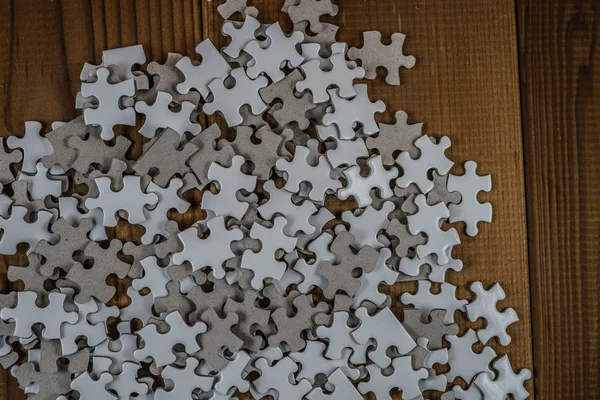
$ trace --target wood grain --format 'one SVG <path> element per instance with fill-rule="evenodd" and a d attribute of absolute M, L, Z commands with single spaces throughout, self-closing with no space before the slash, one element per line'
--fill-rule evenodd
<path fill-rule="evenodd" d="M 600 276 L 600 210 L 597 203 L 600 193 L 600 98 L 596 94 L 600 90 L 599 45 L 600 2 L 594 1 L 570 1 L 552 2 L 532 0 L 518 3 L 521 75 L 522 111 L 525 152 L 528 228 L 532 294 L 532 306 L 536 376 L 536 392 L 541 398 L 590 399 L 599 397 L 600 328 L 598 283 Z"/>
<path fill-rule="evenodd" d="M 339 40 L 358 46 L 364 30 L 381 30 L 386 41 L 393 32 L 404 32 L 407 36 L 404 53 L 416 55 L 418 62 L 414 69 L 401 71 L 402 87 L 392 87 L 385 84 L 382 77 L 369 83 L 371 99 L 383 99 L 389 108 L 379 121 L 392 122 L 395 110 L 407 110 L 410 123 L 425 121 L 425 132 L 437 137 L 447 134 L 454 142 L 449 156 L 458 163 L 452 171 L 460 174 L 462 162 L 472 159 L 478 162 L 482 173 L 493 174 L 494 191 L 480 198 L 494 204 L 494 223 L 482 227 L 476 240 L 463 236 L 463 245 L 454 253 L 466 264 L 463 273 L 449 273 L 449 281 L 461 286 L 458 297 L 471 298 L 466 286 L 472 281 L 481 280 L 486 287 L 499 280 L 509 297 L 500 307 L 514 306 L 522 321 L 508 328 L 514 343 L 509 347 L 501 349 L 495 341 L 492 346 L 500 353 L 509 353 L 515 368 L 532 368 L 531 337 L 521 122 L 520 118 L 515 6 L 510 2 L 483 2 L 472 0 L 457 0 L 438 6 L 424 0 L 378 0 L 376 4 L 365 0 L 342 0 L 339 15 L 328 20 L 340 25 Z M 0 15 L 0 54 L 11 55 L 0 59 L 0 114 L 3 122 L 0 135 L 22 134 L 24 120 L 36 119 L 48 125 L 55 120 L 67 120 L 75 116 L 74 97 L 79 88 L 79 72 L 83 62 L 100 63 L 103 49 L 142 43 L 149 60 L 165 61 L 168 50 L 198 58 L 192 49 L 205 36 L 222 45 L 226 43 L 220 32 L 221 19 L 215 10 L 219 2 L 191 0 L 16 1 L 0 0 L 0 5 L 10 13 Z M 282 1 L 257 0 L 252 3 L 259 9 L 261 22 L 285 21 L 285 15 L 279 12 Z M 6 399 L 24 399 L 13 378 L 4 371 L 0 389 Z M 402 307 L 397 304 L 397 297 L 402 291 L 414 289 L 414 284 L 396 285 L 388 292 L 394 296 L 394 311 L 402 318 Z M 121 240 L 139 238 L 139 231 L 125 228 L 114 232 Z M 133 128 L 122 133 L 137 138 L 130 157 L 138 155 L 142 144 Z M 0 265 L 2 283 L 5 283 L 6 263 L 25 263 L 21 260 L 3 259 Z M 188 222 L 200 216 L 194 213 L 183 218 Z M 531 380 L 526 387 L 533 392 Z"/>

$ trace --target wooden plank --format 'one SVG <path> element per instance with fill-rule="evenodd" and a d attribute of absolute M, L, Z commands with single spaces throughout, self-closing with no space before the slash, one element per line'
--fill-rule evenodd
<path fill-rule="evenodd" d="M 600 193 L 600 135 L 600 99 L 593 95 L 600 90 L 599 41 L 600 4 L 596 1 L 558 1 L 529 0 L 518 2 L 523 130 L 525 150 L 528 228 L 532 294 L 532 317 L 536 374 L 536 392 L 541 398 L 590 399 L 599 397 L 600 331 L 598 281 L 600 277 L 600 210 L 597 203 Z"/>
<path fill-rule="evenodd" d="M 378 1 L 377 6 L 358 0 L 344 0 L 338 17 L 327 19 L 341 26 L 339 39 L 354 45 L 361 45 L 361 31 L 377 29 L 387 37 L 397 30 L 408 35 L 405 53 L 415 55 L 419 61 L 415 69 L 402 71 L 403 86 L 388 87 L 381 78 L 370 84 L 371 98 L 384 100 L 389 108 L 380 120 L 390 123 L 396 110 L 407 110 L 411 122 L 425 121 L 425 132 L 435 136 L 448 135 L 455 143 L 449 155 L 459 163 L 471 159 L 478 161 L 482 173 L 493 173 L 494 191 L 481 199 L 494 203 L 494 224 L 483 226 L 477 239 L 466 238 L 456 253 L 465 263 L 465 270 L 459 274 L 449 273 L 449 281 L 463 286 L 458 293 L 459 297 L 469 297 L 465 284 L 480 279 L 486 286 L 500 280 L 509 297 L 501 306 L 513 306 L 522 320 L 508 330 L 514 339 L 512 346 L 503 349 L 493 343 L 499 353 L 509 353 L 514 366 L 532 368 L 523 176 L 514 5 L 509 2 L 481 2 L 470 0 L 458 0 L 436 7 L 421 0 L 408 0 L 401 3 L 391 0 Z M 143 43 L 149 60 L 165 61 L 167 51 L 175 51 L 194 57 L 194 46 L 205 36 L 222 45 L 226 42 L 220 34 L 221 19 L 216 12 L 217 2 L 189 0 L 144 0 L 79 2 L 74 0 L 43 3 L 46 8 L 40 11 L 40 2 L 0 0 L 11 12 L 11 18 L 0 16 L 5 35 L 0 40 L 0 54 L 11 54 L 10 62 L 0 61 L 0 109 L 5 121 L 1 131 L 2 136 L 21 131 L 23 122 L 28 119 L 39 119 L 47 125 L 55 119 L 68 119 L 75 115 L 73 108 L 74 96 L 79 88 L 79 71 L 84 61 L 99 63 L 102 49 Z M 279 12 L 282 2 L 255 0 L 262 22 L 285 21 L 285 15 Z M 113 233 L 122 240 L 139 238 L 140 230 L 120 227 Z M 13 399 L 25 398 L 15 388 L 14 379 L 9 379 L 7 397 Z M 403 290 L 413 290 L 414 284 L 395 286 L 389 293 L 396 298 Z M 180 220 L 186 225 L 202 215 L 196 210 Z M 142 142 L 137 135 L 133 158 L 139 153 Z M 123 129 L 124 134 L 134 138 L 134 129 Z M 402 318 L 402 307 L 395 305 L 394 310 Z M 3 260 L 0 269 L 5 273 L 7 261 Z M 119 305 L 127 301 L 124 295 L 119 298 Z M 124 293 L 124 286 L 119 283 L 119 293 Z M 459 173 L 462 167 L 456 166 L 454 172 Z M 0 381 L 6 387 L 6 376 Z"/>

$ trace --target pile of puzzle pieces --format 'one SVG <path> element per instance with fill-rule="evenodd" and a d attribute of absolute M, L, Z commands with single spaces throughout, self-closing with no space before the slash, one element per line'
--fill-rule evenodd
<path fill-rule="evenodd" d="M 478 235 L 478 222 L 492 222 L 492 205 L 478 202 L 478 191 L 491 191 L 491 176 L 477 176 L 475 161 L 464 163 L 465 175 L 449 174 L 453 163 L 445 155 L 451 140 L 422 135 L 422 124 L 408 124 L 408 114 L 398 110 L 395 124 L 377 124 L 374 116 L 387 108 L 382 101 L 372 102 L 361 79 L 376 79 L 376 67 L 386 67 L 388 85 L 400 85 L 399 68 L 413 68 L 415 57 L 402 55 L 404 34 L 392 34 L 391 45 L 382 45 L 380 32 L 365 32 L 363 48 L 350 48 L 336 41 L 337 26 L 320 21 L 322 15 L 335 15 L 339 8 L 328 0 L 287 0 L 283 8 L 293 23 L 294 33 L 285 35 L 279 24 L 263 25 L 256 18 L 259 11 L 242 1 L 228 0 L 217 9 L 226 20 L 221 30 L 231 41 L 220 52 L 208 39 L 196 46 L 201 62 L 171 52 L 164 64 L 148 63 L 140 46 L 104 51 L 101 65 L 85 64 L 77 104 L 83 115 L 69 122 L 56 122 L 45 136 L 38 122 L 26 122 L 25 133 L 0 142 L 0 254 L 9 255 L 26 248 L 29 265 L 8 267 L 8 280 L 22 283 L 24 290 L 0 295 L 0 359 L 32 399 L 232 399 L 248 391 L 255 399 L 270 395 L 277 399 L 361 399 L 367 392 L 386 400 L 400 390 L 404 399 L 421 399 L 425 391 L 439 391 L 444 399 L 524 399 L 529 395 L 522 384 L 532 375 L 527 369 L 515 374 L 507 356 L 498 356 L 488 343 L 494 337 L 502 347 L 512 342 L 506 328 L 519 319 L 512 308 L 500 312 L 495 305 L 506 296 L 498 283 L 487 290 L 479 281 L 470 285 L 476 300 L 469 302 L 455 297 L 455 286 L 445 281 L 446 270 L 460 271 L 464 265 L 450 254 L 460 240 L 457 230 L 446 223 L 463 222 L 468 236 Z M 146 138 L 142 155 L 134 161 L 125 157 L 132 141 L 114 132 L 117 126 L 134 126 L 140 117 L 144 122 L 138 133 Z M 207 217 L 183 228 L 168 217 L 191 210 L 186 191 L 202 191 L 200 207 Z M 107 229 L 120 222 L 144 227 L 141 243 L 109 240 Z M 126 291 L 131 303 L 121 308 L 107 305 L 117 294 L 109 276 L 132 282 Z M 463 311 L 471 321 L 486 319 L 485 328 L 459 335 L 454 312 Z M 217 124 L 204 128 L 199 121 L 217 112 L 235 133 L 234 141 L 227 140 Z M 414 280 L 418 291 L 391 298 L 383 287 Z M 326 205 L 337 198 L 350 206 L 337 216 Z M 401 322 L 389 308 L 399 300 L 405 306 Z M 437 365 L 446 365 L 446 373 L 436 374 Z M 226 21 L 239 12 L 243 21 Z M 475 353 L 471 347 L 477 342 L 484 349 Z"/>

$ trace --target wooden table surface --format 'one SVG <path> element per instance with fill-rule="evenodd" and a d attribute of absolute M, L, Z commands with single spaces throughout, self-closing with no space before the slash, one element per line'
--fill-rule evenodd
<path fill-rule="evenodd" d="M 340 13 L 329 20 L 341 26 L 337 40 L 360 46 L 364 30 L 380 30 L 386 38 L 394 32 L 406 33 L 405 53 L 417 56 L 416 68 L 402 71 L 401 87 L 386 86 L 381 76 L 369 84 L 371 98 L 385 100 L 388 109 L 379 120 L 390 123 L 396 110 L 406 110 L 410 122 L 424 122 L 426 134 L 451 137 L 453 145 L 449 153 L 456 164 L 452 172 L 460 174 L 462 161 L 477 160 L 481 172 L 493 175 L 494 190 L 481 198 L 494 203 L 494 223 L 483 225 L 477 238 L 465 238 L 454 254 L 466 264 L 462 273 L 449 273 L 449 281 L 460 286 L 458 297 L 472 298 L 466 287 L 477 279 L 487 286 L 500 281 L 508 296 L 500 307 L 514 307 L 522 321 L 508 328 L 514 342 L 507 348 L 492 343 L 499 354 L 509 354 L 514 368 L 534 369 L 534 379 L 527 382 L 527 389 L 539 399 L 598 399 L 600 321 L 599 312 L 600 190 L 600 96 L 593 95 L 600 90 L 599 49 L 600 2 L 588 0 L 547 1 L 465 0 L 442 1 L 420 0 L 339 0 Z M 74 99 L 80 85 L 79 73 L 84 62 L 100 63 L 102 50 L 143 43 L 148 60 L 164 61 L 169 50 L 193 57 L 195 44 L 208 37 L 221 46 L 226 42 L 220 34 L 221 18 L 215 10 L 220 1 L 180 0 L 0 0 L 0 80 L 0 136 L 23 133 L 25 120 L 40 120 L 48 131 L 50 122 L 75 118 Z M 285 21 L 285 15 L 279 12 L 283 1 L 255 0 L 261 22 Z M 0 380 L 0 399 L 24 399 L 15 381 L 5 370 Z M 26 262 L 22 256 L 0 259 L 1 288 L 6 292 L 6 265 Z M 131 239 L 131 229 L 115 233 L 121 240 Z M 391 293 L 414 289 L 414 284 L 393 287 Z M 142 144 L 138 139 L 131 156 L 138 155 Z M 401 317 L 401 306 L 395 303 L 394 310 Z"/>

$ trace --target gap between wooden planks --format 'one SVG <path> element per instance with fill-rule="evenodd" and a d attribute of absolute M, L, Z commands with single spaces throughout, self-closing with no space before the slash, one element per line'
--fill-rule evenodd
<path fill-rule="evenodd" d="M 520 111 L 514 3 L 508 2 L 487 2 L 460 0 L 435 6 L 433 2 L 410 0 L 399 2 L 388 0 L 374 2 L 341 0 L 339 15 L 328 20 L 340 25 L 339 40 L 358 46 L 364 30 L 380 30 L 386 39 L 393 31 L 407 34 L 405 53 L 415 55 L 418 61 L 414 69 L 402 71 L 402 87 L 390 87 L 381 78 L 369 84 L 371 98 L 385 100 L 388 109 L 380 121 L 391 122 L 396 109 L 408 111 L 410 123 L 425 122 L 425 133 L 438 137 L 445 134 L 454 141 L 449 155 L 456 163 L 453 173 L 462 173 L 462 162 L 472 159 L 478 162 L 482 173 L 492 173 L 494 190 L 481 198 L 494 204 L 494 224 L 483 226 L 478 237 L 473 239 L 463 236 L 463 243 L 454 254 L 464 261 L 465 267 L 462 273 L 449 273 L 449 281 L 460 286 L 457 296 L 471 298 L 466 286 L 472 281 L 481 280 L 486 287 L 497 281 L 503 285 L 508 297 L 500 307 L 513 306 L 522 320 L 508 329 L 514 341 L 509 348 L 493 347 L 501 354 L 509 352 L 514 368 L 532 367 L 531 332 Z M 143 43 L 149 60 L 164 61 L 169 50 L 194 57 L 194 45 L 207 36 L 220 45 L 226 43 L 220 34 L 221 19 L 215 10 L 219 3 L 194 0 L 150 1 L 124 1 L 110 0 L 87 2 L 72 0 L 53 2 L 26 0 L 15 2 L 0 0 L 0 6 L 11 12 L 0 16 L 0 52 L 11 56 L 0 60 L 2 136 L 22 132 L 24 120 L 40 120 L 48 126 L 53 120 L 67 120 L 74 117 L 74 96 L 79 88 L 79 71 L 84 61 L 99 63 L 103 49 Z M 263 0 L 254 2 L 262 22 L 273 22 L 286 16 L 279 12 L 282 2 Z M 15 399 L 25 398 L 5 371 L 0 387 L 6 398 Z M 141 231 L 124 226 L 114 232 L 122 241 L 139 238 Z M 136 139 L 130 156 L 139 156 L 142 142 L 132 129 L 122 132 Z M 7 263 L 23 265 L 27 261 L 22 257 L 5 257 L 2 263 L 3 285 Z M 413 290 L 414 284 L 397 285 L 388 292 L 396 297 L 402 290 Z M 125 283 L 120 283 L 118 304 L 126 304 Z M 178 220 L 186 226 L 202 214 L 193 213 Z M 402 318 L 402 308 L 396 300 L 393 309 Z M 533 393 L 532 380 L 526 388 Z"/>

